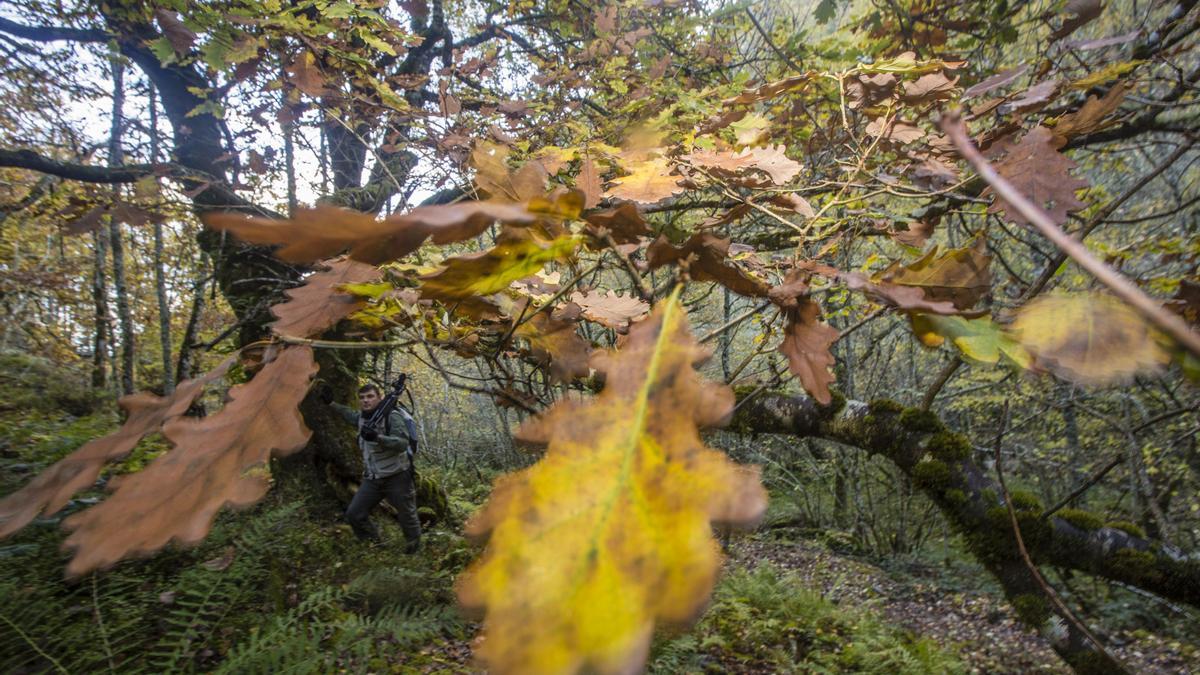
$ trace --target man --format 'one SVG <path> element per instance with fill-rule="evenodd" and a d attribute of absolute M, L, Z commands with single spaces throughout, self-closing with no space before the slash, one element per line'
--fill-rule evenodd
<path fill-rule="evenodd" d="M 383 399 L 381 391 L 375 384 L 366 384 L 357 391 L 361 411 L 333 402 L 332 390 L 325 389 L 321 392 L 322 398 L 358 429 L 358 444 L 362 452 L 364 465 L 364 478 L 344 515 L 359 539 L 378 542 L 379 533 L 369 518 L 370 512 L 381 500 L 386 499 L 398 511 L 398 519 L 406 539 L 405 553 L 414 553 L 420 549 L 421 527 L 418 519 L 412 459 L 409 453 L 410 439 L 408 431 L 411 416 L 399 405 L 389 414 L 387 419 L 372 426 L 367 422 Z"/>

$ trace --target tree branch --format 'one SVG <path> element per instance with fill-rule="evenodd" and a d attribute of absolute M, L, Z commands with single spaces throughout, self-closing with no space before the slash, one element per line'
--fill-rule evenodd
<path fill-rule="evenodd" d="M 62 178 L 92 183 L 113 184 L 134 182 L 148 175 L 159 173 L 170 173 L 168 165 L 140 164 L 111 167 L 89 165 L 67 162 L 46 157 L 30 150 L 10 150 L 0 149 L 0 166 L 5 167 L 26 169 Z"/>
<path fill-rule="evenodd" d="M 998 196 L 1030 222 L 1037 230 L 1117 296 L 1127 303 L 1195 356 L 1200 357 L 1200 334 L 1194 333 L 1181 318 L 1167 311 L 1135 285 L 1096 258 L 1080 241 L 1069 236 L 1056 225 L 1048 214 L 1030 201 L 996 171 L 970 142 L 961 121 L 947 117 L 942 124 L 943 130 L 950 136 L 958 150 L 993 189 Z"/>
<path fill-rule="evenodd" d="M 842 408 L 820 406 L 811 398 L 780 392 L 767 392 L 739 403 L 730 428 L 745 433 L 776 433 L 825 439 L 888 458 L 936 503 L 953 527 L 964 536 L 973 555 L 1000 581 L 1011 601 L 1038 589 L 1018 555 L 998 486 L 972 458 L 972 445 L 966 437 L 947 431 L 936 415 L 888 402 L 867 404 L 851 400 Z M 1080 571 L 1146 590 L 1168 599 L 1200 607 L 1200 561 L 1163 542 L 1146 539 L 1109 526 L 1087 531 L 1057 516 L 1042 521 L 1039 510 L 1021 510 L 1021 524 L 1030 556 L 1036 562 Z M 1077 631 L 1047 632 L 1056 651 L 1069 662 L 1079 662 L 1090 645 Z"/>
<path fill-rule="evenodd" d="M 109 40 L 110 36 L 105 30 L 81 29 L 53 26 L 28 26 L 0 17 L 0 30 L 15 37 L 36 42 L 47 42 L 66 41 L 86 43 L 102 43 Z"/>

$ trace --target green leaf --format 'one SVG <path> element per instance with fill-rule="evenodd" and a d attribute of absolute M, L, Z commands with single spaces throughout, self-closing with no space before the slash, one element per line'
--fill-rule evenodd
<path fill-rule="evenodd" d="M 913 313 L 910 317 L 913 331 L 924 344 L 933 347 L 940 346 L 947 338 L 968 359 L 979 363 L 996 364 L 1003 357 L 1006 362 L 1024 369 L 1031 368 L 1032 358 L 1028 351 L 1007 332 L 987 317 L 968 319 L 957 316 L 947 316 Z"/>

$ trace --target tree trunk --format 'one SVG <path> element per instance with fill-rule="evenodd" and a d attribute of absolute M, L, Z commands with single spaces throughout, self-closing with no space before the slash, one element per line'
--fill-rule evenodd
<path fill-rule="evenodd" d="M 93 231 L 94 261 L 92 288 L 95 327 L 93 341 L 92 387 L 103 390 L 107 383 L 106 354 L 108 350 L 108 339 L 107 335 L 108 319 L 106 272 L 106 263 L 107 253 L 104 236 L 97 231 Z"/>
<path fill-rule="evenodd" d="M 166 281 L 164 267 L 164 240 L 163 223 L 157 218 L 154 223 L 154 265 L 156 292 L 159 314 L 159 324 L 164 395 L 170 395 L 174 390 L 175 383 L 172 366 L 172 343 L 170 334 L 171 318 L 166 288 Z M 150 123 L 150 160 L 153 164 L 158 162 L 159 136 L 157 126 L 157 100 L 155 88 L 151 84 L 149 89 Z"/>
<path fill-rule="evenodd" d="M 121 392 L 126 395 L 134 393 L 134 333 L 126 280 L 124 251 L 119 220 L 114 216 L 109 216 L 109 235 L 113 266 L 113 278 L 117 299 L 117 310 L 121 333 Z M 124 98 L 124 63 L 120 54 L 112 54 L 113 99 L 111 128 L 109 144 L 109 166 L 119 166 L 123 161 L 121 145 L 122 133 L 122 113 Z M 119 187 L 113 187 L 113 202 L 120 200 Z"/>
<path fill-rule="evenodd" d="M 175 372 L 175 381 L 180 382 L 193 376 L 193 362 L 192 347 L 196 340 L 199 319 L 202 314 L 208 275 L 207 254 L 202 252 L 198 277 L 193 288 L 193 295 L 189 317 L 182 336 L 180 350 Z"/>

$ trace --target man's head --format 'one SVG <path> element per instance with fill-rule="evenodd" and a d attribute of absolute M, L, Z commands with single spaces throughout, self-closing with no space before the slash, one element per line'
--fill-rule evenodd
<path fill-rule="evenodd" d="M 368 413 L 374 410 L 382 401 L 382 394 L 380 388 L 374 384 L 366 384 L 358 389 L 358 396 L 361 410 Z"/>

